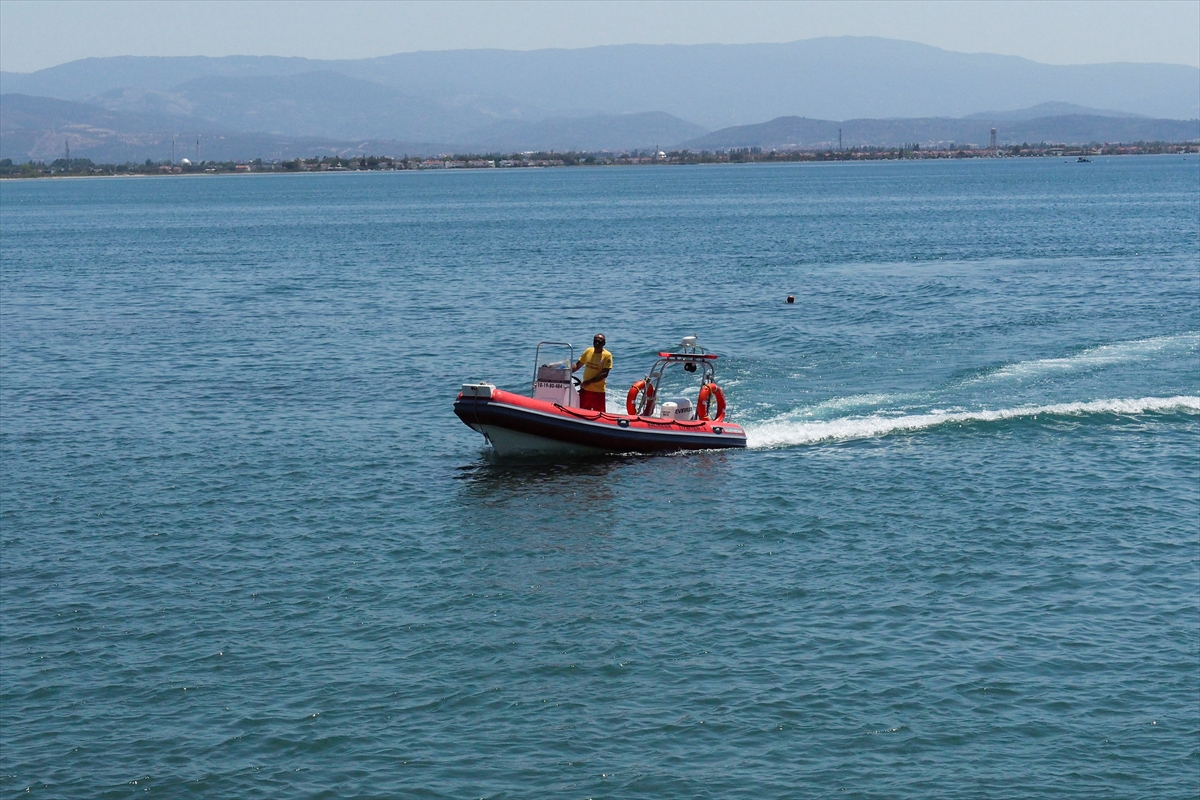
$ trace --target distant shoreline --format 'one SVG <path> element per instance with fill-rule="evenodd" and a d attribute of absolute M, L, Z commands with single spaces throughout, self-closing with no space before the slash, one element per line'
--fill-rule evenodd
<path fill-rule="evenodd" d="M 665 166 L 724 164 L 849 163 L 887 161 L 1042 158 L 1087 159 L 1096 157 L 1200 154 L 1199 143 L 1157 143 L 1125 146 L 1005 148 L 989 149 L 927 150 L 916 148 L 881 148 L 840 151 L 763 151 L 759 148 L 746 148 L 719 153 L 663 152 L 653 155 L 572 154 L 543 153 L 506 158 L 472 155 L 419 159 L 366 156 L 354 159 L 330 157 L 284 161 L 202 162 L 198 164 L 95 164 L 87 159 L 60 159 L 48 165 L 37 161 L 16 165 L 7 159 L 0 163 L 0 180 L 32 180 L 49 178 L 174 177 L 233 175 L 341 174 L 368 172 L 413 172 L 428 171 L 534 169 L 570 167 Z"/>

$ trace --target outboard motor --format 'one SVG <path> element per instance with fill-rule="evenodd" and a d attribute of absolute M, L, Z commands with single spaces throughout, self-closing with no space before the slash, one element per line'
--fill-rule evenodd
<path fill-rule="evenodd" d="M 691 420 L 694 418 L 694 408 L 689 398 L 683 397 L 679 397 L 663 403 L 659 406 L 659 417 L 664 419 Z"/>

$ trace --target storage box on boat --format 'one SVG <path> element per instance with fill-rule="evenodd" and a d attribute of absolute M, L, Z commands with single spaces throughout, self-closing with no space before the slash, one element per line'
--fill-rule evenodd
<path fill-rule="evenodd" d="M 462 387 L 461 391 L 464 396 L 491 398 L 495 386 L 487 383 L 464 383 Z"/>

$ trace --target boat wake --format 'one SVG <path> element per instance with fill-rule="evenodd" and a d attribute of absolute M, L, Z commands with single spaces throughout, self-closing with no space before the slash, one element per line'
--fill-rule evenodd
<path fill-rule="evenodd" d="M 1140 415 L 1158 413 L 1200 413 L 1200 395 L 1131 399 L 1114 399 L 973 411 L 932 411 L 921 414 L 881 414 L 825 420 L 795 421 L 792 414 L 755 424 L 744 425 L 748 447 L 754 449 L 770 449 L 817 443 L 877 438 L 893 434 L 929 430 L 944 426 L 965 425 L 1044 416 L 1059 417 L 1082 417 L 1092 415 Z"/>
<path fill-rule="evenodd" d="M 974 378 L 966 383 L 975 383 L 1012 380 L 1018 381 L 1035 379 L 1043 376 L 1077 372 L 1088 372 L 1128 363 L 1143 361 L 1169 353 L 1194 351 L 1200 348 L 1200 332 L 1186 333 L 1113 343 L 1087 349 L 1070 356 L 1013 363 Z"/>

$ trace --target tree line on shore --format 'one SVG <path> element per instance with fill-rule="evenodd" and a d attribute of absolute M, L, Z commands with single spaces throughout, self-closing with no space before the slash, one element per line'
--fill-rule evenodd
<path fill-rule="evenodd" d="M 86 158 L 58 158 L 48 163 L 33 160 L 18 164 L 9 158 L 0 160 L 0 177 L 29 177 L 111 175 L 222 174 L 252 172 L 275 172 L 373 171 L 665 164 L 763 163 L 997 157 L 1023 157 L 1199 153 L 1200 143 L 1141 142 L 1128 144 L 1097 144 L 1086 146 L 1068 146 L 1044 143 L 1000 146 L 994 149 L 965 146 L 949 149 L 915 143 L 894 147 L 854 147 L 843 149 L 768 150 L 757 146 L 718 151 L 693 150 L 610 152 L 548 152 L 501 154 L 447 154 L 434 157 L 362 155 L 358 156 L 319 156 L 281 160 L 211 161 L 155 161 L 148 159 L 141 163 L 97 164 Z"/>

